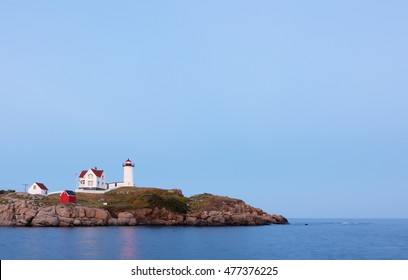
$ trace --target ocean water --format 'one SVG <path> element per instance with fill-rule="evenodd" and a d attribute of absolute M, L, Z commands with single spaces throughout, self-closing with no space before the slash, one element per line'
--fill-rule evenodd
<path fill-rule="evenodd" d="M 189 260 L 208 259 L 212 260 L 227 259 L 246 259 L 253 260 L 262 259 L 301 260 L 363 260 L 367 259 L 380 260 L 408 260 L 408 219 L 290 219 L 290 225 L 274 225 L 254 227 L 149 227 L 145 226 L 133 227 L 92 227 L 70 228 L 40 228 L 0 227 L 0 259 L 44 260 L 55 259 L 61 260 L 140 259 L 157 260 L 166 259 L 185 259 Z"/>

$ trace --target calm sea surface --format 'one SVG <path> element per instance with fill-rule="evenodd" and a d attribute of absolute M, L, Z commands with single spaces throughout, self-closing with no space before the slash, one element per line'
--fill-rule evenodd
<path fill-rule="evenodd" d="M 331 259 L 341 260 L 346 259 L 399 259 L 408 260 L 408 219 L 290 219 L 291 225 L 275 225 L 254 227 L 111 227 L 69 228 L 40 228 L 0 227 L 0 259 L 60 259 L 64 260 L 99 259 L 193 259 L 296 259 L 300 260 Z"/>

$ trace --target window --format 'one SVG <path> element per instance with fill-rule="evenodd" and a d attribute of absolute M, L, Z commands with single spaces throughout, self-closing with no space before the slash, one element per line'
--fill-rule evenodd
<path fill-rule="evenodd" d="M 36 189 L 36 185 L 35 186 L 34 184 L 33 189 Z"/>
<path fill-rule="evenodd" d="M 88 181 L 88 186 L 93 186 L 93 181 Z"/>
<path fill-rule="evenodd" d="M 88 174 L 88 179 L 93 179 L 93 174 Z"/>

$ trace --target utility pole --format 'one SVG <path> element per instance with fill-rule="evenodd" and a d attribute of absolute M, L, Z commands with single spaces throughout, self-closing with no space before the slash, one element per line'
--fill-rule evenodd
<path fill-rule="evenodd" d="M 27 192 L 27 186 L 30 184 L 22 184 L 24 187 L 24 192 Z"/>

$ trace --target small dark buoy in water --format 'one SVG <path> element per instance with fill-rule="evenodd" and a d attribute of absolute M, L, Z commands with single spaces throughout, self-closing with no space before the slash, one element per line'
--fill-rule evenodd
<path fill-rule="evenodd" d="M 305 223 L 306 226 L 308 226 L 308 223 Z"/>

